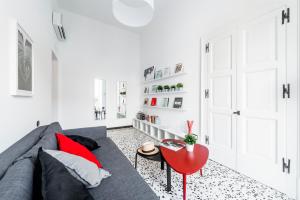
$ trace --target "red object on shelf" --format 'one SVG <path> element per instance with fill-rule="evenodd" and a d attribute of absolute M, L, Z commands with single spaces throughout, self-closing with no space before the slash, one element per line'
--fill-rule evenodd
<path fill-rule="evenodd" d="M 156 106 L 157 104 L 157 98 L 152 98 L 151 101 L 151 106 Z"/>
<path fill-rule="evenodd" d="M 188 152 L 185 147 L 177 151 L 173 151 L 169 149 L 162 146 L 160 148 L 162 155 L 169 166 L 175 170 L 177 172 L 183 175 L 183 199 L 185 200 L 186 198 L 186 176 L 194 173 L 200 171 L 201 176 L 202 174 L 202 169 L 203 167 L 206 163 L 208 159 L 209 152 L 207 148 L 204 146 L 199 144 L 195 144 L 193 152 Z M 165 139 L 167 140 L 163 140 L 163 142 L 168 141 L 173 141 L 179 143 L 184 143 L 183 141 L 179 140 L 169 139 Z"/>

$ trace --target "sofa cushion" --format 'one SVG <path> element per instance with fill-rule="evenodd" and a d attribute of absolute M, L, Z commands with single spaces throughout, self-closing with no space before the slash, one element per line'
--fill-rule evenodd
<path fill-rule="evenodd" d="M 63 134 L 57 133 L 56 135 L 57 141 L 59 148 L 59 150 L 82 157 L 94 163 L 100 168 L 102 167 L 101 163 L 99 162 L 94 154 L 85 147 L 82 145 L 72 140 Z"/>
<path fill-rule="evenodd" d="M 77 135 L 68 135 L 66 136 L 74 141 L 79 143 L 84 146 L 91 151 L 95 150 L 100 147 L 99 146 L 97 143 L 97 142 L 90 138 Z"/>
<path fill-rule="evenodd" d="M 38 154 L 38 159 L 36 163 L 37 172 L 41 173 L 39 177 L 38 174 L 35 174 L 34 191 L 34 199 L 61 200 L 93 200 L 93 198 L 83 184 L 71 175 L 64 166 L 63 164 L 53 157 L 45 152 L 40 148 Z M 37 192 L 41 187 L 41 193 Z M 41 194 L 40 198 L 37 194 Z"/>
<path fill-rule="evenodd" d="M 89 190 L 94 199 L 101 200 L 122 200 L 126 199 L 135 200 L 158 200 L 158 198 L 152 190 L 134 168 L 127 158 L 123 154 L 114 143 L 110 138 L 101 138 L 100 140 L 96 140 L 101 147 L 93 152 L 101 162 L 104 169 L 109 169 L 112 175 L 112 176 L 108 178 L 103 180 L 100 187 L 94 188 Z"/>
<path fill-rule="evenodd" d="M 32 198 L 32 189 L 34 165 L 31 159 L 24 159 L 20 161 L 15 163 L 9 168 L 3 177 L 0 182 L 0 199 L 3 200 L 31 200 Z"/>
<path fill-rule="evenodd" d="M 72 175 L 83 183 L 85 186 L 90 188 L 99 186 L 103 178 L 109 177 L 107 176 L 103 177 L 104 172 L 103 174 L 102 170 L 104 169 L 99 169 L 96 164 L 85 159 L 79 156 L 78 156 L 61 151 L 55 150 L 45 150 L 43 151 L 47 153 L 61 162 Z"/>
<path fill-rule="evenodd" d="M 8 167 L 12 165 L 15 160 L 26 152 L 31 148 L 38 142 L 40 138 L 42 133 L 46 130 L 48 126 L 42 126 L 35 129 L 14 144 L 2 153 L 0 155 L 0 179 L 4 174 Z"/>

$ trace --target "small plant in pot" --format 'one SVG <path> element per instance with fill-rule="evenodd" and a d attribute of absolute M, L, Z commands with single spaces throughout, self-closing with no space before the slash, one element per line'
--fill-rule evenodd
<path fill-rule="evenodd" d="M 177 87 L 178 90 L 181 90 L 183 88 L 183 84 L 181 83 L 177 83 L 176 87 Z"/>
<path fill-rule="evenodd" d="M 186 144 L 186 148 L 188 152 L 193 152 L 194 148 L 195 143 L 196 144 L 198 137 L 197 135 L 193 134 L 187 134 L 185 137 L 184 141 Z"/>
<path fill-rule="evenodd" d="M 169 88 L 171 88 L 171 91 L 175 91 L 176 89 L 176 85 L 173 85 Z"/>
<path fill-rule="evenodd" d="M 157 90 L 158 92 L 162 92 L 163 88 L 163 86 L 159 85 L 157 88 Z"/>
<path fill-rule="evenodd" d="M 169 85 L 165 85 L 164 88 L 164 89 L 167 93 L 170 89 L 170 86 Z"/>

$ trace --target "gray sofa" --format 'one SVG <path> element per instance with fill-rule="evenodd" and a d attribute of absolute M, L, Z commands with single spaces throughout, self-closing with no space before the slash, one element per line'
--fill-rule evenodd
<path fill-rule="evenodd" d="M 104 180 L 99 187 L 88 190 L 95 200 L 154 200 L 159 199 L 133 167 L 127 158 L 122 153 L 110 138 L 107 138 L 106 127 L 85 128 L 68 130 L 62 130 L 58 122 L 37 128 L 2 153 L 0 155 L 0 200 L 32 200 L 32 185 L 33 181 L 34 165 L 39 147 L 43 147 L 45 149 L 57 149 L 57 144 L 55 134 L 57 132 L 61 132 L 67 135 L 79 135 L 89 137 L 97 141 L 101 147 L 93 152 L 100 161 L 104 168 L 109 170 L 111 172 L 112 176 Z"/>

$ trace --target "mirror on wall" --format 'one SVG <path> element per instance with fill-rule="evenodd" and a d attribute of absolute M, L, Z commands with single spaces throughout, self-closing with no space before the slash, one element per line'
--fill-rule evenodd
<path fill-rule="evenodd" d="M 127 83 L 124 81 L 118 81 L 117 84 L 117 119 L 126 118 L 126 104 L 127 88 Z"/>
<path fill-rule="evenodd" d="M 94 81 L 94 112 L 95 120 L 105 120 L 106 118 L 107 111 L 106 110 L 106 80 L 96 79 Z"/>

